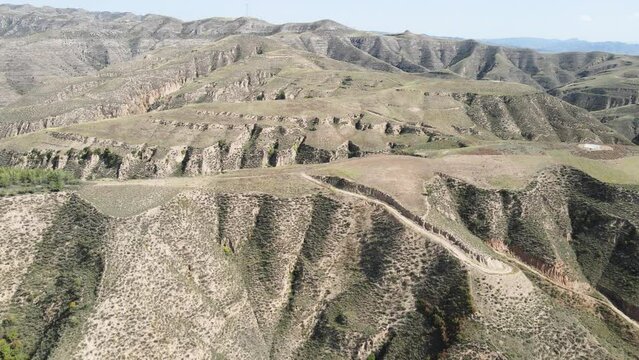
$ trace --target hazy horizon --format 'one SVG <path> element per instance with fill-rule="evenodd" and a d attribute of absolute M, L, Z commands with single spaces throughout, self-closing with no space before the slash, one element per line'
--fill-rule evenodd
<path fill-rule="evenodd" d="M 7 4 L 30 4 L 36 6 L 48 6 L 60 8 L 80 8 L 92 11 L 129 12 L 141 15 L 156 14 L 174 17 L 186 21 L 215 17 L 239 17 L 247 15 L 277 24 L 291 22 L 308 22 L 323 19 L 330 19 L 359 30 L 387 32 L 401 32 L 405 30 L 437 36 L 483 39 L 504 38 L 540 38 L 561 40 L 576 39 L 594 42 L 611 41 L 639 43 L 639 3 L 635 1 L 611 0 L 603 8 L 600 2 L 592 0 L 579 1 L 575 0 L 557 1 L 541 0 L 530 6 L 525 6 L 502 0 L 491 1 L 492 6 L 467 0 L 462 0 L 453 4 L 440 2 L 397 0 L 391 2 L 355 0 L 351 1 L 328 0 L 321 2 L 307 2 L 283 0 L 257 1 L 234 0 L 218 1 L 184 0 L 179 2 L 142 0 L 134 1 L 115 0 L 107 2 L 88 2 L 76 0 L 32 0 L 28 1 L 3 1 Z"/>

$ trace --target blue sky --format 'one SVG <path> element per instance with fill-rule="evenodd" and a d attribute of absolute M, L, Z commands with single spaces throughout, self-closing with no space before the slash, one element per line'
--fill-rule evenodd
<path fill-rule="evenodd" d="M 563 39 L 576 38 L 593 41 L 621 41 L 639 43 L 639 0 L 537 0 L 533 1 L 477 0 L 436 1 L 430 0 L 395 0 L 391 1 L 363 0 L 186 0 L 107 0 L 100 1 L 74 0 L 35 0 L 11 1 L 3 0 L 9 3 L 28 3 L 39 6 L 68 7 L 110 11 L 126 11 L 142 14 L 152 13 L 172 16 L 185 20 L 191 20 L 215 16 L 230 17 L 243 16 L 249 3 L 249 15 L 274 23 L 295 22 L 304 22 L 328 18 L 358 29 L 397 32 L 406 30 L 433 35 L 474 38 L 522 37 L 526 36 Z"/>

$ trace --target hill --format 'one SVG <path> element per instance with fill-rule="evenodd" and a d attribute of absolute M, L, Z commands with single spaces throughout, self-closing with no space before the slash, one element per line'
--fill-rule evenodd
<path fill-rule="evenodd" d="M 473 40 L 444 39 L 409 33 L 397 34 L 381 34 L 361 32 L 327 20 L 304 24 L 273 25 L 257 19 L 249 18 L 230 19 L 216 18 L 187 22 L 155 15 L 141 16 L 130 14 L 91 13 L 82 10 L 3 5 L 0 10 L 4 19 L 1 29 L 3 58 L 7 60 L 0 71 L 7 74 L 6 79 L 0 86 L 5 104 L 15 100 L 30 89 L 52 78 L 93 74 L 108 65 L 119 63 L 166 45 L 189 47 L 237 34 L 252 34 L 276 39 L 298 49 L 359 65 L 373 70 L 419 73 L 452 73 L 466 78 L 518 82 L 544 90 L 555 89 L 614 70 L 613 85 L 637 71 L 636 57 L 599 52 L 552 54 L 541 54 L 532 50 L 486 45 Z M 623 93 L 600 94 L 597 87 L 586 92 L 611 102 L 607 107 L 637 102 L 637 86 L 621 85 L 612 87 L 623 89 Z M 583 91 L 577 91 L 577 95 L 562 97 L 576 104 L 583 105 Z M 45 59 L 37 55 L 47 50 L 55 56 Z M 20 68 L 11 68 L 15 61 L 21 62 Z"/>
<path fill-rule="evenodd" d="M 554 54 L 409 33 L 382 34 L 359 31 L 328 20 L 276 25 L 252 18 L 213 18 L 187 22 L 164 16 L 0 5 L 0 279 L 0 359 L 155 358 L 236 359 L 483 359 L 572 358 L 623 359 L 639 357 L 638 221 L 639 165 L 636 57 L 599 52 Z"/>

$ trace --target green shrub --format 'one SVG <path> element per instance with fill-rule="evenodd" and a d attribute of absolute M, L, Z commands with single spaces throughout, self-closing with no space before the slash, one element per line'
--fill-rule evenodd
<path fill-rule="evenodd" d="M 99 154 L 100 158 L 106 166 L 108 168 L 116 168 L 120 166 L 122 162 L 122 158 L 118 155 L 114 153 L 113 153 L 107 148 Z"/>
<path fill-rule="evenodd" d="M 18 338 L 16 330 L 10 330 L 5 335 L 0 338 L 0 360 L 25 360 L 29 358 L 23 351 L 23 347 L 21 342 Z"/>
<path fill-rule="evenodd" d="M 285 94 L 284 90 L 280 90 L 276 95 L 275 100 L 285 100 L 286 98 L 286 94 Z"/>
<path fill-rule="evenodd" d="M 79 158 L 84 161 L 88 161 L 92 155 L 93 154 L 92 150 L 88 147 L 86 147 L 82 149 L 78 155 Z"/>
<path fill-rule="evenodd" d="M 221 151 L 227 153 L 230 151 L 230 144 L 227 143 L 225 139 L 223 139 L 218 141 L 218 146 L 219 146 Z"/>
<path fill-rule="evenodd" d="M 27 193 L 32 193 L 39 189 L 47 189 L 51 191 L 61 191 L 65 185 L 77 183 L 77 181 L 72 174 L 61 170 L 39 169 L 25 169 L 4 167 L 0 167 L 0 189 L 9 189 L 15 187 L 17 192 L 22 194 Z M 10 191 L 1 191 L 6 195 Z"/>

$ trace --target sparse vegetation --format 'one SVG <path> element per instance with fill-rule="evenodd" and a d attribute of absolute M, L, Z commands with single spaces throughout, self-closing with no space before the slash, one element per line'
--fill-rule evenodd
<path fill-rule="evenodd" d="M 21 341 L 18 337 L 18 333 L 13 329 L 0 334 L 0 360 L 26 360 L 30 358 L 23 350 L 23 346 Z"/>

